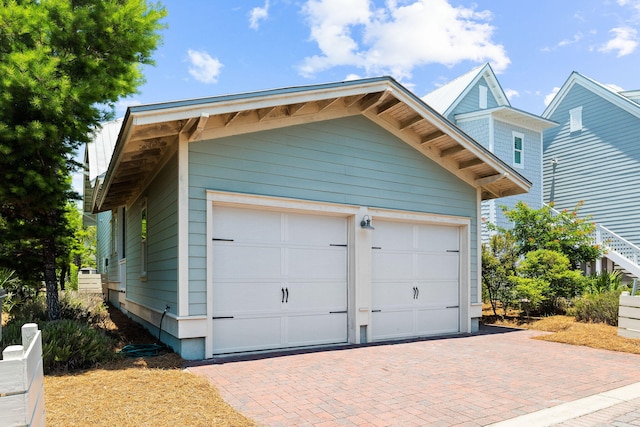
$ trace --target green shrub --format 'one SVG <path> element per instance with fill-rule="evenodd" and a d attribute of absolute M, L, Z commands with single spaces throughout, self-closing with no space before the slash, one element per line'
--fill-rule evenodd
<path fill-rule="evenodd" d="M 622 283 L 622 274 L 618 271 L 606 272 L 608 271 L 603 271 L 599 274 L 593 274 L 587 278 L 587 285 L 585 289 L 585 293 L 593 294 L 597 294 L 609 291 L 617 291 L 626 287 Z"/>
<path fill-rule="evenodd" d="M 64 319 L 45 323 L 42 330 L 43 338 L 43 364 L 45 373 L 49 372 L 66 371 L 89 368 L 114 359 L 115 355 L 112 340 L 100 331 L 78 321 Z"/>
<path fill-rule="evenodd" d="M 104 322 L 108 316 L 108 312 L 107 307 L 104 303 L 100 295 L 81 293 L 74 291 L 65 291 L 60 294 L 60 301 L 61 319 L 75 320 L 88 323 L 94 325 L 103 326 Z"/>
<path fill-rule="evenodd" d="M 36 292 L 34 288 L 28 286 L 24 286 L 13 270 L 2 268 L 0 271 L 0 289 L 6 290 L 6 297 L 3 302 L 3 311 L 10 314 L 14 309 L 35 296 Z"/>
<path fill-rule="evenodd" d="M 45 374 L 54 372 L 67 371 L 89 368 L 114 359 L 115 357 L 113 341 L 101 331 L 93 328 L 85 323 L 73 320 L 59 320 L 38 323 L 42 332 L 43 348 L 43 366 Z M 3 337 L 2 346 L 21 345 L 21 328 L 26 322 L 19 319 L 12 319 L 3 328 L 2 333 Z"/>
<path fill-rule="evenodd" d="M 616 290 L 612 291 L 606 291 L 595 294 L 587 294 L 574 300 L 574 307 L 572 311 L 575 315 L 576 320 L 581 322 L 604 323 L 614 326 L 618 326 L 618 320 L 619 298 L 621 291 Z"/>
<path fill-rule="evenodd" d="M 61 319 L 75 320 L 88 323 L 94 325 L 102 326 L 108 315 L 107 308 L 103 301 L 102 296 L 82 293 L 75 291 L 61 291 L 59 297 Z M 48 320 L 46 309 L 46 300 L 43 294 L 22 304 L 14 309 L 12 316 L 21 320 L 27 323 L 32 322 L 37 323 Z"/>
<path fill-rule="evenodd" d="M 24 301 L 13 309 L 11 313 L 12 318 L 18 319 L 26 323 L 40 323 L 47 320 L 46 303 L 45 295 L 40 295 L 38 296 Z"/>
<path fill-rule="evenodd" d="M 27 323 L 37 323 L 42 332 L 43 344 L 43 364 L 45 373 L 89 368 L 114 358 L 113 341 L 104 334 L 101 329 L 108 316 L 107 307 L 99 296 L 80 294 L 74 291 L 65 291 L 60 293 L 61 320 L 51 322 L 47 321 L 46 306 L 46 301 L 43 296 L 39 296 L 24 303 L 14 309 L 10 320 L 3 328 L 2 335 L 2 348 L 11 345 L 21 345 L 21 327 Z"/>

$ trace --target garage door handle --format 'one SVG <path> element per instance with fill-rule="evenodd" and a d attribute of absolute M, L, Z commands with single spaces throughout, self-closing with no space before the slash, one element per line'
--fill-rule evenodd
<path fill-rule="evenodd" d="M 284 303 L 285 295 L 285 293 L 284 288 L 281 288 L 282 297 L 281 302 L 282 303 Z"/>
<path fill-rule="evenodd" d="M 379 309 L 377 310 L 373 310 L 370 312 L 375 313 L 383 311 Z"/>
<path fill-rule="evenodd" d="M 347 313 L 347 310 L 342 310 L 344 311 L 330 311 L 329 314 L 336 314 Z"/>
<path fill-rule="evenodd" d="M 446 307 L 447 309 L 452 308 L 459 308 L 459 305 L 455 305 L 457 306 L 448 306 Z"/>
<path fill-rule="evenodd" d="M 419 297 L 419 295 L 420 291 L 418 287 L 416 287 L 416 292 L 417 290 L 416 295 L 416 299 L 420 298 Z"/>
<path fill-rule="evenodd" d="M 234 239 L 215 238 L 214 238 L 211 240 L 216 241 L 233 242 L 234 242 Z"/>
<path fill-rule="evenodd" d="M 414 301 L 416 299 L 417 289 L 414 285 L 413 290 L 413 297 Z"/>
<path fill-rule="evenodd" d="M 288 288 L 285 288 L 286 296 L 285 303 L 288 303 L 289 293 Z"/>

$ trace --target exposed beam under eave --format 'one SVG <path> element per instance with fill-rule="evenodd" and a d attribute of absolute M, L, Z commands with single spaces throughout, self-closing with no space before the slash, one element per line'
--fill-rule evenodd
<path fill-rule="evenodd" d="M 368 94 L 362 99 L 360 107 L 362 112 L 366 112 L 375 107 L 382 101 L 386 92 L 378 92 L 376 93 Z"/>
<path fill-rule="evenodd" d="M 332 99 L 331 99 L 316 101 L 316 105 L 317 104 L 319 108 L 318 110 L 319 112 L 324 110 L 336 104 L 341 98 L 334 98 Z"/>
<path fill-rule="evenodd" d="M 400 123 L 399 129 L 402 131 L 424 120 L 425 120 L 424 117 L 417 115 L 412 118 L 407 120 Z"/>
<path fill-rule="evenodd" d="M 440 152 L 440 157 L 447 157 L 452 156 L 466 150 L 466 147 L 465 147 L 461 145 L 458 145 L 445 149 Z"/>
<path fill-rule="evenodd" d="M 396 98 L 394 98 L 390 100 L 385 102 L 381 105 L 378 108 L 376 112 L 379 115 L 384 114 L 384 113 L 389 111 L 394 107 L 398 105 L 401 101 Z"/>
<path fill-rule="evenodd" d="M 497 174 L 481 178 L 475 180 L 475 184 L 478 186 L 483 186 L 492 184 L 504 178 L 506 178 L 510 175 L 507 173 L 503 173 L 501 174 Z"/>
<path fill-rule="evenodd" d="M 460 161 L 458 168 L 461 170 L 466 169 L 483 164 L 484 164 L 484 160 L 477 158 L 469 160 L 461 162 Z"/>
<path fill-rule="evenodd" d="M 201 136 L 210 115 L 206 113 L 201 113 L 194 128 L 190 133 L 188 137 L 188 141 L 191 142 L 197 140 Z"/>

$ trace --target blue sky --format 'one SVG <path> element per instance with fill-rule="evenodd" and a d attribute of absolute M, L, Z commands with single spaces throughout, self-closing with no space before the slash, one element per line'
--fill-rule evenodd
<path fill-rule="evenodd" d="M 154 56 L 157 65 L 143 68 L 147 83 L 140 87 L 140 93 L 124 100 L 118 106 L 117 115 L 123 115 L 127 106 L 291 86 L 340 81 L 362 77 L 391 75 L 420 97 L 484 62 L 490 62 L 513 106 L 540 115 L 549 99 L 574 70 L 605 84 L 614 85 L 621 90 L 640 89 L 640 0 L 338 0 L 244 0 L 240 1 L 182 0 L 165 0 L 167 29 L 162 31 L 163 42 Z"/>
<path fill-rule="evenodd" d="M 156 66 L 144 68 L 147 81 L 138 94 L 122 103 L 148 103 L 289 86 L 338 81 L 360 77 L 391 75 L 420 96 L 485 62 L 491 63 L 513 106 L 538 114 L 544 110 L 546 97 L 575 70 L 598 81 L 628 90 L 640 89 L 640 0 L 477 0 L 473 1 L 417 0 L 378 1 L 364 0 L 257 0 L 253 1 L 165 0 L 168 28 L 162 32 L 163 43 L 155 54 Z"/>

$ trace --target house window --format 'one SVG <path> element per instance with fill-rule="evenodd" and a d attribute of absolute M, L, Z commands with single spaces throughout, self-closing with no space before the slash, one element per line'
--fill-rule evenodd
<path fill-rule="evenodd" d="M 522 167 L 524 158 L 523 155 L 524 148 L 523 144 L 524 140 L 524 135 L 517 132 L 513 132 L 513 146 L 514 150 L 513 161 L 514 165 Z"/>
<path fill-rule="evenodd" d="M 118 235 L 117 242 L 117 249 L 119 250 L 118 257 L 121 260 L 126 258 L 125 248 L 126 238 L 126 209 L 123 205 L 122 207 L 118 209 L 117 222 L 117 231 Z"/>
<path fill-rule="evenodd" d="M 141 220 L 140 224 L 141 230 L 140 234 L 141 252 L 141 257 L 140 261 L 141 269 L 141 276 L 146 277 L 147 273 L 147 233 L 148 229 L 147 220 L 147 205 L 146 201 L 144 201 L 141 210 Z"/>
<path fill-rule="evenodd" d="M 111 218 L 111 228 L 110 232 L 111 236 L 111 256 L 117 254 L 118 248 L 118 236 L 117 232 L 118 228 L 118 215 L 117 210 L 113 210 Z"/>
<path fill-rule="evenodd" d="M 570 117 L 570 132 L 574 132 L 581 131 L 583 127 L 582 122 L 582 107 L 579 107 L 572 109 L 569 111 Z"/>
<path fill-rule="evenodd" d="M 479 108 L 482 109 L 486 109 L 487 107 L 487 100 L 488 96 L 487 87 L 485 86 L 480 85 L 479 88 Z"/>

